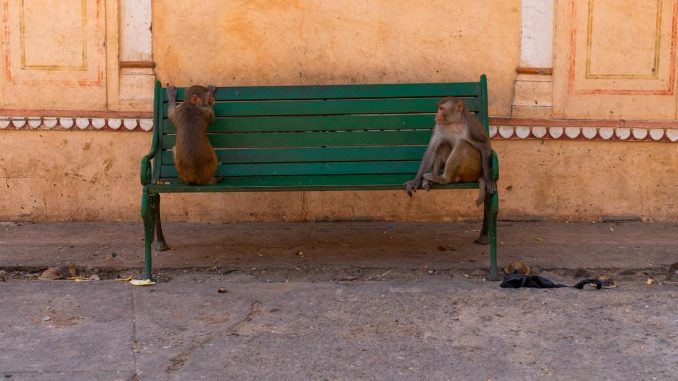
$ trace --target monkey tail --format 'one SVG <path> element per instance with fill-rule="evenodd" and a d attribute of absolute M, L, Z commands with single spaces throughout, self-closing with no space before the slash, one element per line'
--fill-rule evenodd
<path fill-rule="evenodd" d="M 486 191 L 485 182 L 484 180 L 481 176 L 478 180 L 479 188 L 479 193 L 478 197 L 476 201 L 476 205 L 479 206 L 483 203 L 486 197 Z"/>

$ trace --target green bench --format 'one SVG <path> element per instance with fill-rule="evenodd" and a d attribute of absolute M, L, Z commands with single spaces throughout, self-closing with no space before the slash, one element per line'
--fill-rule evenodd
<path fill-rule="evenodd" d="M 143 188 L 141 211 L 145 233 L 145 277 L 151 280 L 151 247 L 155 232 L 161 246 L 165 242 L 160 222 L 160 193 L 197 192 L 244 192 L 350 190 L 397 190 L 404 193 L 402 184 L 414 177 L 430 137 L 437 101 L 444 96 L 460 96 L 488 130 L 487 78 L 482 74 L 479 82 L 308 86 L 224 87 L 216 89 L 215 122 L 209 127 L 208 134 L 220 162 L 217 174 L 225 179 L 217 185 L 185 185 L 178 181 L 171 150 L 175 144 L 175 127 L 167 118 L 167 91 L 156 81 L 154 99 L 154 125 L 151 152 L 141 159 L 141 181 Z M 488 232 L 490 240 L 490 268 L 488 279 L 497 280 L 496 239 L 496 219 L 498 211 L 498 197 L 496 193 L 484 203 L 483 231 Z M 434 185 L 434 189 L 478 189 L 478 183 L 457 183 L 446 185 Z M 498 163 L 496 153 L 492 154 L 493 178 L 498 179 Z M 177 88 L 177 100 L 183 102 L 184 88 Z"/>

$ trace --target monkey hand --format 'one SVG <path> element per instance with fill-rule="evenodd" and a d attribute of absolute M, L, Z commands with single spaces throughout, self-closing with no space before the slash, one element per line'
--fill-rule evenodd
<path fill-rule="evenodd" d="M 494 194 L 497 190 L 497 186 L 495 181 L 491 180 L 492 181 L 487 181 L 485 182 L 486 194 L 489 195 Z"/>
<path fill-rule="evenodd" d="M 175 86 L 171 85 L 170 84 L 167 88 L 167 92 L 168 98 L 171 102 L 171 100 L 176 100 L 176 90 Z"/>
<path fill-rule="evenodd" d="M 417 191 L 415 190 L 420 187 L 421 183 L 421 180 L 413 179 L 414 180 L 410 180 L 403 184 L 404 189 L 409 196 L 412 197 L 413 193 Z"/>
<path fill-rule="evenodd" d="M 421 187 L 427 191 L 430 191 L 432 182 L 425 178 L 422 182 L 422 183 Z"/>
<path fill-rule="evenodd" d="M 207 87 L 210 94 L 213 95 L 215 93 L 216 87 L 213 85 L 208 85 Z"/>

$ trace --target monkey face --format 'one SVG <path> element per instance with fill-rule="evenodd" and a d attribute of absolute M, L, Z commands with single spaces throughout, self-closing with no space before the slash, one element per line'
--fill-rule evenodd
<path fill-rule="evenodd" d="M 451 106 L 449 102 L 439 102 L 437 106 L 437 113 L 436 111 L 435 119 L 436 123 L 441 124 L 445 123 L 447 119 L 448 114 L 449 116 Z"/>
<path fill-rule="evenodd" d="M 437 110 L 435 120 L 437 124 L 455 123 L 459 122 L 461 114 L 468 112 L 464 102 L 460 99 L 452 97 L 447 97 L 440 100 L 437 104 Z"/>

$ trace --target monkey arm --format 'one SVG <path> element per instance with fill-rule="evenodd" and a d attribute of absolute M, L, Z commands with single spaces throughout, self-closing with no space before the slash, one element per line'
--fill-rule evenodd
<path fill-rule="evenodd" d="M 167 87 L 168 103 L 168 116 L 171 117 L 174 113 L 176 109 L 176 88 L 171 85 Z"/>
<path fill-rule="evenodd" d="M 435 153 L 435 149 L 437 145 L 431 142 L 428 147 L 421 162 L 417 173 L 414 179 L 408 181 L 403 185 L 405 190 L 410 197 L 411 197 L 414 191 L 422 185 L 422 179 L 425 172 L 432 166 Z"/>

